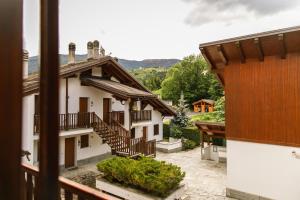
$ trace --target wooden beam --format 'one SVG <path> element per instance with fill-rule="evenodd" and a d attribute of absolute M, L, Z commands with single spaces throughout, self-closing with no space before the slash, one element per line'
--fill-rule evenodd
<path fill-rule="evenodd" d="M 23 56 L 22 45 L 22 27 L 23 23 L 22 14 L 22 0 L 0 0 L 0 25 L 1 29 L 0 34 L 0 94 L 0 135 L 1 139 L 0 152 L 0 161 L 1 165 L 0 170 L 0 199 L 7 200 L 23 199 L 20 188 L 21 169 L 20 165 L 21 161 L 22 115 L 22 60 Z"/>
<path fill-rule="evenodd" d="M 220 57 L 223 63 L 226 65 L 228 64 L 228 60 L 225 54 L 225 52 L 223 46 L 224 45 L 217 45 L 217 50 Z"/>
<path fill-rule="evenodd" d="M 59 199 L 58 178 L 59 171 L 58 164 L 59 159 L 58 150 L 58 141 L 59 137 L 58 126 L 58 114 L 59 108 L 58 99 L 59 81 L 58 76 L 59 72 L 58 43 L 58 0 L 40 0 L 41 24 L 40 30 L 41 44 L 40 48 L 41 53 L 40 91 L 40 130 L 39 171 L 40 171 L 38 183 L 38 199 L 42 200 L 54 200 Z"/>
<path fill-rule="evenodd" d="M 210 70 L 217 69 L 217 68 L 211 61 L 211 59 L 209 55 L 204 47 L 200 47 L 199 50 L 200 48 L 201 53 L 204 58 L 208 63 L 210 68 Z M 222 80 L 222 77 L 221 79 L 219 74 L 216 74 L 216 77 L 221 84 L 224 85 L 225 85 L 224 80 Z"/>
<path fill-rule="evenodd" d="M 201 53 L 204 58 L 208 63 L 210 67 L 210 69 L 214 69 L 215 67 L 215 66 L 211 61 L 210 57 L 207 52 L 205 48 L 200 48 Z"/>
<path fill-rule="evenodd" d="M 236 41 L 238 42 L 235 42 L 235 46 L 236 46 L 239 52 L 240 58 L 241 63 L 245 63 L 245 57 L 244 50 L 243 49 L 240 41 Z"/>
<path fill-rule="evenodd" d="M 278 37 L 280 52 L 281 59 L 285 59 L 286 57 L 286 47 L 285 43 L 284 34 L 279 34 Z"/>
<path fill-rule="evenodd" d="M 259 38 L 255 38 L 254 41 L 255 47 L 256 47 L 259 60 L 260 61 L 264 61 L 264 54 L 262 48 L 261 43 Z"/>
<path fill-rule="evenodd" d="M 219 73 L 224 72 L 224 68 L 218 68 L 216 69 L 212 69 L 211 72 L 215 73 Z"/>

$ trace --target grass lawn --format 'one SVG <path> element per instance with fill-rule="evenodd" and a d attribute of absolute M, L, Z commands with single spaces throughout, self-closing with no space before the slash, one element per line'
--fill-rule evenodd
<path fill-rule="evenodd" d="M 200 121 L 202 121 L 215 122 L 216 120 L 214 116 L 213 112 L 209 113 L 200 113 L 196 115 L 191 116 L 191 122 Z"/>

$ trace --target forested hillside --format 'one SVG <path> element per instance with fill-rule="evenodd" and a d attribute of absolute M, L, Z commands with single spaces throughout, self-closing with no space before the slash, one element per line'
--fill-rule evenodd
<path fill-rule="evenodd" d="M 201 99 L 210 99 L 217 100 L 223 96 L 223 90 L 221 86 L 217 80 L 216 80 L 215 76 L 208 72 L 208 66 L 205 60 L 200 56 L 191 55 L 183 59 L 182 61 L 175 64 L 169 68 L 164 68 L 158 67 L 154 68 L 143 68 L 130 71 L 137 79 L 149 89 L 155 93 L 161 95 L 162 99 L 171 100 L 176 104 L 179 100 L 181 91 L 183 92 L 186 102 L 190 107 L 194 101 Z"/>
<path fill-rule="evenodd" d="M 119 59 L 118 58 L 118 62 L 124 67 L 128 70 L 137 69 L 141 67 L 146 68 L 148 67 L 159 66 L 167 68 L 179 62 L 181 60 L 175 59 L 146 59 L 139 61 L 135 60 Z M 32 73 L 38 71 L 38 57 L 36 56 L 34 56 L 29 58 L 29 73 Z M 67 63 L 68 55 L 61 54 L 60 57 L 60 64 L 62 65 Z M 78 61 L 85 60 L 87 57 L 87 55 L 76 55 L 76 60 Z"/>

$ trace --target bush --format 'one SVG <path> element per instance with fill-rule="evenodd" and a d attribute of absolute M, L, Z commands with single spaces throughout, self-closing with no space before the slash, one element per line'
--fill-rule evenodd
<path fill-rule="evenodd" d="M 187 139 L 191 140 L 195 142 L 197 146 L 200 144 L 200 133 L 197 127 L 193 126 L 194 127 L 189 127 L 183 128 L 183 137 Z"/>
<path fill-rule="evenodd" d="M 176 166 L 177 165 L 168 164 L 163 161 L 157 161 L 152 158 L 142 157 L 138 160 L 134 160 L 129 158 L 115 157 L 110 159 L 104 160 L 97 164 L 97 167 L 99 171 L 103 172 L 105 179 L 111 182 L 116 182 L 120 183 L 124 185 L 128 185 L 159 196 L 164 197 L 168 195 L 172 190 L 179 186 L 179 183 L 184 179 L 185 173 L 181 171 L 180 167 Z"/>
<path fill-rule="evenodd" d="M 183 134 L 182 128 L 174 124 L 172 124 L 170 130 L 170 137 L 177 138 L 181 138 Z"/>
<path fill-rule="evenodd" d="M 163 125 L 163 138 L 169 138 L 170 136 L 170 125 L 165 123 Z"/>
<path fill-rule="evenodd" d="M 226 140 L 222 138 L 213 138 L 212 143 L 214 144 L 212 145 L 222 146 L 226 146 Z"/>
<path fill-rule="evenodd" d="M 183 147 L 184 150 L 193 149 L 198 145 L 193 141 L 188 139 L 183 139 L 182 143 Z"/>

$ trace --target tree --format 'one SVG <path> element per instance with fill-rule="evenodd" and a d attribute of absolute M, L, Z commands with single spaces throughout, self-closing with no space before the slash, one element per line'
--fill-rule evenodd
<path fill-rule="evenodd" d="M 187 126 L 189 122 L 189 119 L 187 115 L 186 114 L 187 110 L 187 106 L 185 102 L 183 92 L 181 92 L 181 93 L 178 106 L 176 110 L 176 115 L 172 121 L 172 124 L 181 128 L 183 128 Z"/>
<path fill-rule="evenodd" d="M 161 88 L 161 84 L 162 82 L 165 78 L 167 71 L 168 70 L 162 67 L 150 67 L 148 68 L 144 68 L 131 70 L 130 73 L 134 75 L 142 84 L 150 90 L 153 91 L 159 90 Z"/>
<path fill-rule="evenodd" d="M 194 101 L 205 98 L 217 100 L 221 96 L 223 92 L 221 86 L 212 74 L 208 73 L 208 66 L 206 62 L 202 56 L 191 55 L 191 56 L 186 57 L 180 62 L 172 66 L 168 71 L 164 80 L 161 85 L 162 86 L 161 93 L 163 99 L 171 100 L 177 104 L 180 97 L 181 90 L 185 94 L 185 98 L 188 105 L 191 106 Z"/>
<path fill-rule="evenodd" d="M 214 116 L 214 117 L 216 120 L 216 121 L 220 122 L 224 122 L 225 120 L 225 96 L 224 96 L 220 98 L 219 98 L 216 103 L 215 106 L 215 111 L 213 112 Z"/>

